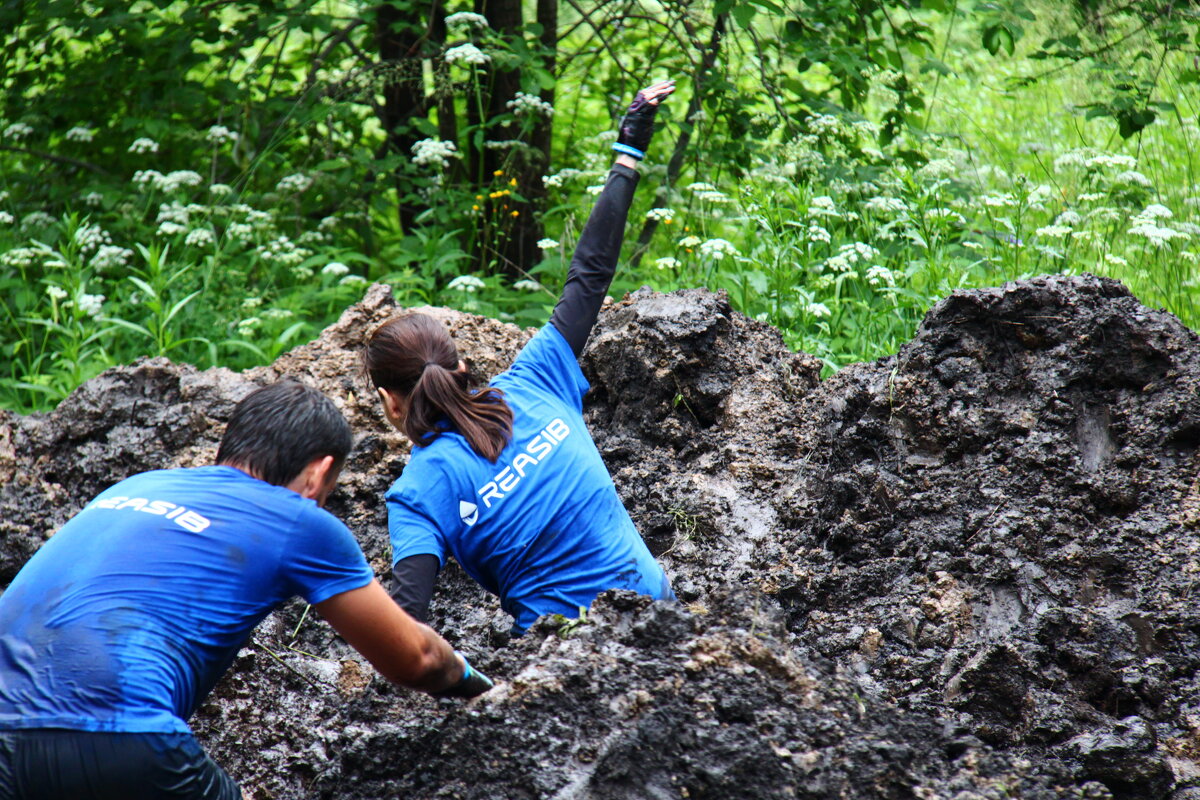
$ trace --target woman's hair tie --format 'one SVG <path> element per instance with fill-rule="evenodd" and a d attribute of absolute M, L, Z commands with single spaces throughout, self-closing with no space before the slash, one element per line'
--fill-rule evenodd
<path fill-rule="evenodd" d="M 432 366 L 441 366 L 435 361 L 425 361 L 423 369 Z"/>

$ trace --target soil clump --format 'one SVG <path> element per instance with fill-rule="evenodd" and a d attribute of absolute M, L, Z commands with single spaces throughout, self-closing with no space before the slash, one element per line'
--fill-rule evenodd
<path fill-rule="evenodd" d="M 627 593 L 605 593 L 580 622 L 545 617 L 521 639 L 509 639 L 509 618 L 452 563 L 442 574 L 432 610 L 434 626 L 501 684 L 471 704 L 434 700 L 387 685 L 297 600 L 262 624 L 192 724 L 206 746 L 256 798 L 728 798 L 1183 798 L 1200 795 L 1200 618 L 1190 597 L 1200 566 L 1200 340 L 1169 314 L 1144 308 L 1119 282 L 1083 276 L 1044 278 L 954 294 L 937 305 L 897 356 L 849 367 L 821 382 L 817 359 L 788 351 L 776 330 L 733 312 L 724 296 L 694 289 L 663 295 L 641 290 L 605 310 L 582 361 L 592 387 L 584 413 L 633 519 L 673 580 L 680 604 L 654 603 Z M 327 392 L 356 430 L 356 444 L 329 508 L 352 528 L 381 578 L 390 571 L 382 493 L 407 462 L 408 442 L 388 428 L 357 367 L 357 349 L 370 328 L 397 312 L 387 288 L 376 286 L 316 341 L 247 373 L 203 371 L 153 358 L 103 373 L 46 415 L 0 414 L 0 587 L 47 537 L 102 488 L 139 470 L 210 463 L 232 406 L 256 385 L 290 374 Z M 505 368 L 532 331 L 444 309 L 432 309 L 450 328 L 473 374 L 483 380 Z"/>

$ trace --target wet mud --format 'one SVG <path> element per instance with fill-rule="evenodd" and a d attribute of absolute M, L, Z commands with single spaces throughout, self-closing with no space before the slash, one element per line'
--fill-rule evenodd
<path fill-rule="evenodd" d="M 498 681 L 497 689 L 470 703 L 435 700 L 387 685 L 298 600 L 262 624 L 192 723 L 202 741 L 255 798 L 826 798 L 1200 798 L 1200 618 L 1194 597 L 1200 558 L 1200 340 L 1169 314 L 1145 308 L 1116 281 L 1083 276 L 1037 279 L 951 295 L 930 311 L 914 338 L 893 358 L 852 366 L 821 382 L 816 359 L 788 351 L 776 330 L 733 312 L 724 296 L 692 289 L 663 296 L 642 290 L 605 310 L 582 361 L 593 388 L 584 411 L 634 521 L 671 576 L 681 603 L 653 603 L 628 593 L 605 593 L 581 622 L 545 618 L 521 639 L 508 638 L 509 618 L 452 563 L 442 576 L 432 609 L 434 626 Z M 408 442 L 388 429 L 358 371 L 356 350 L 366 330 L 397 311 L 385 287 L 375 287 L 316 341 L 247 373 L 196 369 L 153 359 L 105 372 L 45 415 L 0 414 L 0 585 L 5 585 L 41 542 L 96 492 L 137 470 L 209 463 L 233 404 L 256 385 L 291 374 L 320 387 L 342 407 L 356 430 L 356 445 L 329 508 L 351 526 L 380 577 L 389 567 L 382 493 L 407 462 Z M 507 366 L 532 331 L 440 309 L 474 375 L 483 380 Z"/>

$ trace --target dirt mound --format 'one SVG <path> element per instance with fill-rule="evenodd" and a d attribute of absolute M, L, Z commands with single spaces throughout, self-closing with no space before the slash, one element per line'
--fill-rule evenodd
<path fill-rule="evenodd" d="M 589 425 L 637 524 L 671 576 L 683 604 L 653 604 L 620 592 L 604 596 L 581 624 L 547 619 L 513 642 L 499 606 L 453 567 L 443 576 L 433 608 L 434 626 L 504 684 L 466 706 L 411 694 L 385 684 L 297 601 L 262 625 L 193 725 L 217 757 L 260 798 L 461 797 L 465 798 L 804 797 L 1191 797 L 1200 759 L 1200 619 L 1189 598 L 1200 567 L 1200 345 L 1172 316 L 1144 308 L 1116 282 L 1088 277 L 1041 279 L 950 296 L 931 311 L 914 339 L 892 358 L 848 368 L 821 383 L 817 360 L 788 352 L 776 330 L 732 312 L 724 296 L 704 292 L 636 293 L 605 312 L 584 357 Z M 47 415 L 0 416 L 0 586 L 43 540 L 96 492 L 132 471 L 209 462 L 233 404 L 256 384 L 291 374 L 322 388 L 343 408 L 357 433 L 355 448 L 330 508 L 351 526 L 381 576 L 388 568 L 382 492 L 407 461 L 407 442 L 387 430 L 373 398 L 357 376 L 357 347 L 369 327 L 397 312 L 385 288 L 375 287 L 316 341 L 250 373 L 204 372 L 154 359 L 104 373 Z M 452 329 L 473 372 L 483 379 L 504 368 L 531 332 L 455 312 L 434 309 Z"/>

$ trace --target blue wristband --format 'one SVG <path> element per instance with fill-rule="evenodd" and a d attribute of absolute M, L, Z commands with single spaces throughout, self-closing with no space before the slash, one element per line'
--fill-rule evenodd
<path fill-rule="evenodd" d="M 629 145 L 617 142 L 612 145 L 613 150 L 630 156 L 638 160 L 643 160 L 645 157 L 645 153 Z"/>
<path fill-rule="evenodd" d="M 454 654 L 462 659 L 464 668 L 462 676 L 460 680 L 456 686 L 464 684 L 471 676 L 473 671 L 471 667 L 470 663 L 462 653 L 456 650 L 455 649 Z"/>

